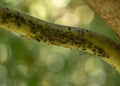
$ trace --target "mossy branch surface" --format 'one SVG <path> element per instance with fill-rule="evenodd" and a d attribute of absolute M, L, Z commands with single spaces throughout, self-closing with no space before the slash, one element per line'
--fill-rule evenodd
<path fill-rule="evenodd" d="M 17 11 L 11 9 L 6 7 L 2 7 L 1 5 L 0 10 L 0 27 L 6 29 L 10 31 L 15 32 L 27 38 L 30 38 L 35 40 L 39 42 L 41 41 L 46 43 L 50 45 L 52 44 L 53 45 L 61 46 L 65 47 L 70 48 L 81 50 L 83 50 L 91 54 L 95 55 L 99 57 L 105 61 L 109 64 L 113 66 L 119 73 L 120 71 L 120 45 L 116 43 L 110 39 L 100 34 L 93 32 L 92 31 L 81 28 L 72 27 L 68 26 L 59 25 L 47 22 L 33 17 Z"/>

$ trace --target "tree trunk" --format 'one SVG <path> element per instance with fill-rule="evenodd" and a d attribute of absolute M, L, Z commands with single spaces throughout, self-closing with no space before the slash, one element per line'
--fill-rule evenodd
<path fill-rule="evenodd" d="M 103 19 L 104 19 L 105 23 L 106 22 L 118 35 L 120 39 L 120 0 L 85 0 L 88 5 Z"/>

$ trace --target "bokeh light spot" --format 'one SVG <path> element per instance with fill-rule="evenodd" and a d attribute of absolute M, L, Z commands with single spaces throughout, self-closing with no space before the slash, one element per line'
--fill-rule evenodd
<path fill-rule="evenodd" d="M 75 14 L 79 17 L 80 21 L 79 23 L 82 25 L 83 24 L 88 24 L 92 22 L 90 21 L 92 21 L 94 17 L 94 13 L 88 6 L 84 5 L 80 5 L 75 11 Z"/>
<path fill-rule="evenodd" d="M 54 6 L 62 8 L 60 7 L 64 7 L 68 5 L 70 1 L 71 0 L 50 0 L 53 2 Z"/>
<path fill-rule="evenodd" d="M 94 63 L 94 59 L 93 58 L 89 58 L 89 60 L 88 58 L 84 66 L 84 70 L 87 72 L 89 72 L 93 70 L 95 65 Z"/>
<path fill-rule="evenodd" d="M 26 65 L 22 64 L 18 64 L 17 67 L 20 73 L 24 76 L 28 75 L 28 67 Z"/>
<path fill-rule="evenodd" d="M 45 6 L 46 5 L 44 5 L 39 2 L 35 2 L 31 4 L 29 8 L 30 14 L 35 17 L 43 19 L 47 18 L 46 17 L 47 11 L 45 10 L 47 10 Z"/>
<path fill-rule="evenodd" d="M 6 86 L 7 79 L 8 73 L 8 72 L 5 66 L 1 65 L 0 66 L 0 86 Z"/>
<path fill-rule="evenodd" d="M 73 83 L 77 86 L 82 86 L 86 84 L 87 82 L 87 76 L 85 72 L 80 70 L 78 70 L 74 71 L 74 73 L 72 75 L 71 79 Z"/>
<path fill-rule="evenodd" d="M 5 44 L 1 43 L 0 44 L 0 63 L 5 63 L 7 61 L 8 57 L 12 56 L 8 53 L 12 52 L 10 50 Z"/>
<path fill-rule="evenodd" d="M 57 72 L 61 71 L 64 67 L 65 63 L 65 61 L 64 57 L 61 56 L 56 54 L 54 54 L 50 56 L 49 57 L 46 62 L 46 64 L 49 70 L 53 72 Z"/>
<path fill-rule="evenodd" d="M 17 86 L 28 86 L 26 82 L 23 80 L 18 80 Z"/>
<path fill-rule="evenodd" d="M 79 24 L 79 20 L 78 16 L 77 16 L 73 13 L 69 12 L 65 12 L 64 15 L 54 22 L 57 23 L 65 25 L 73 26 L 77 26 L 78 22 Z"/>

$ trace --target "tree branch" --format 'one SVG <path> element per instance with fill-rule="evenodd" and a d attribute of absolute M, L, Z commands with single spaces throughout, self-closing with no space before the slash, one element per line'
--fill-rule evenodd
<path fill-rule="evenodd" d="M 31 38 L 38 41 L 42 41 L 48 44 L 49 44 L 66 47 L 80 50 L 84 50 L 89 53 L 100 57 L 102 59 L 111 65 L 118 71 L 120 72 L 120 45 L 116 43 L 110 39 L 100 34 L 96 33 L 93 32 L 85 29 L 72 27 L 66 26 L 58 25 L 40 20 L 28 15 L 22 13 L 11 9 L 9 8 L 4 7 L 0 7 L 0 27 L 4 28 L 10 31 L 15 32 L 26 37 L 27 38 Z"/>

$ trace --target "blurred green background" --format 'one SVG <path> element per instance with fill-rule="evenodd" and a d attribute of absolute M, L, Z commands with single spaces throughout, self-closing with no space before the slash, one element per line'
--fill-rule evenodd
<path fill-rule="evenodd" d="M 120 75 L 106 63 L 97 57 L 89 54 L 83 51 L 80 51 L 66 48 L 62 47 L 46 45 L 46 44 L 37 42 L 34 40 L 29 40 L 25 38 L 21 37 L 17 34 L 16 33 L 7 31 L 1 28 L 0 31 L 0 86 L 119 86 L 120 84 Z M 9 7 L 20 11 L 33 16 L 40 19 L 58 24 L 66 25 L 71 26 L 78 27 L 82 27 L 102 34 L 108 37 L 117 42 L 119 42 L 119 41 L 115 33 L 111 30 L 109 26 L 104 23 L 82 0 L 0 0 L 0 5 Z"/>

